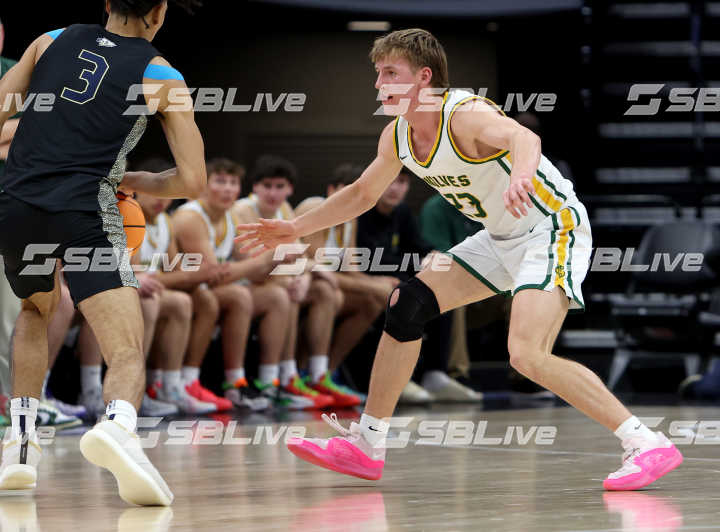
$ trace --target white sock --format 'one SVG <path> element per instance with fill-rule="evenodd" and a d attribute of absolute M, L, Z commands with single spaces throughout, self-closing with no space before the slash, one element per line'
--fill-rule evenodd
<path fill-rule="evenodd" d="M 236 368 L 232 369 L 225 369 L 225 378 L 226 382 L 233 385 L 239 380 L 245 378 L 245 372 L 244 368 Z"/>
<path fill-rule="evenodd" d="M 163 387 L 166 393 L 168 393 L 172 390 L 176 390 L 181 388 L 181 370 L 167 370 L 163 372 Z"/>
<path fill-rule="evenodd" d="M 374 447 L 383 447 L 385 443 L 385 439 L 389 429 L 389 423 L 380 419 L 374 417 L 367 414 L 363 413 L 360 420 L 360 425 L 364 438 Z"/>
<path fill-rule="evenodd" d="M 326 355 L 314 355 L 309 358 L 309 370 L 312 382 L 316 382 L 320 380 L 325 374 L 328 370 L 329 366 L 329 357 Z"/>
<path fill-rule="evenodd" d="M 293 377 L 298 374 L 297 364 L 295 359 L 291 359 L 289 360 L 282 360 L 279 365 L 279 372 L 280 384 L 283 386 L 287 386 Z"/>
<path fill-rule="evenodd" d="M 137 424 L 137 411 L 131 403 L 123 400 L 111 400 L 107 406 L 106 413 L 108 418 L 118 423 L 130 432 L 134 432 Z"/>
<path fill-rule="evenodd" d="M 421 384 L 423 388 L 431 392 L 437 391 L 447 385 L 450 378 L 447 374 L 439 370 L 431 370 L 424 373 Z"/>
<path fill-rule="evenodd" d="M 19 438 L 23 432 L 28 433 L 34 439 L 38 404 L 38 399 L 30 397 L 18 397 L 11 399 L 10 405 L 12 429 L 13 438 Z"/>
<path fill-rule="evenodd" d="M 194 381 L 199 379 L 200 373 L 200 367 L 183 366 L 182 371 L 182 377 L 185 384 L 190 384 Z"/>
<path fill-rule="evenodd" d="M 624 440 L 634 437 L 640 437 L 653 442 L 657 441 L 657 435 L 654 433 L 635 416 L 631 416 L 616 429 L 615 434 L 619 439 Z"/>
<path fill-rule="evenodd" d="M 162 378 L 163 370 L 161 369 L 152 369 L 148 368 L 146 371 L 147 380 L 146 384 L 149 386 L 153 385 L 158 382 L 162 382 Z"/>
<path fill-rule="evenodd" d="M 274 384 L 279 377 L 279 364 L 259 364 L 259 374 L 258 379 L 264 384 Z"/>
<path fill-rule="evenodd" d="M 101 377 L 102 373 L 102 365 L 81 365 L 81 390 L 86 393 L 93 390 L 102 390 L 102 381 Z"/>

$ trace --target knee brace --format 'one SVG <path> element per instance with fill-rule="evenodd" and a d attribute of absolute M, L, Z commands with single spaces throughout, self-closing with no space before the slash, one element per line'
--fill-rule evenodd
<path fill-rule="evenodd" d="M 440 314 L 438 303 L 434 293 L 429 287 L 417 278 L 412 278 L 411 280 L 400 284 L 392 293 L 398 292 L 398 299 L 394 305 L 388 303 L 384 330 L 397 341 L 404 342 L 419 340 L 422 336 L 425 324 Z"/>

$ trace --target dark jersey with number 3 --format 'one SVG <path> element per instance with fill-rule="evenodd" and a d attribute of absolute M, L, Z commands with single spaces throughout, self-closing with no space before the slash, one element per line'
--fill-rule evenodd
<path fill-rule="evenodd" d="M 117 36 L 96 25 L 75 25 L 49 33 L 54 39 L 35 66 L 27 96 L 54 94 L 54 102 L 48 112 L 35 100 L 31 101 L 24 113 L 11 146 L 4 177 L 0 178 L 0 189 L 21 200 L 51 212 L 66 211 L 104 211 L 115 202 L 115 191 L 124 174 L 127 154 L 133 149 L 144 132 L 147 120 L 145 115 L 127 114 L 128 107 L 145 104 L 140 90 L 129 90 L 134 85 L 141 85 L 149 61 L 160 55 L 147 39 Z"/>

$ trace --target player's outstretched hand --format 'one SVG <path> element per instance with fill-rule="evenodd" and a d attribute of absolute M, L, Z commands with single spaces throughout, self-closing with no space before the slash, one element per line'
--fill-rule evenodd
<path fill-rule="evenodd" d="M 516 218 L 520 218 L 528 214 L 526 207 L 531 208 L 533 206 L 529 195 L 535 192 L 530 178 L 516 178 L 510 182 L 508 189 L 504 192 L 503 196 L 506 209 Z"/>
<path fill-rule="evenodd" d="M 294 243 L 299 238 L 296 227 L 293 221 L 270 219 L 260 219 L 257 223 L 241 224 L 237 226 L 237 236 L 234 241 L 243 245 L 238 251 L 241 253 L 251 252 L 251 256 L 255 257 L 282 244 Z"/>

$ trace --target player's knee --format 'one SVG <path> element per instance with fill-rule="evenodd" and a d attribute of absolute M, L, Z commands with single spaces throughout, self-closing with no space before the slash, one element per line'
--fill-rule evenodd
<path fill-rule="evenodd" d="M 335 304 L 335 291 L 331 284 L 324 280 L 320 279 L 314 279 L 311 284 L 310 291 L 311 298 L 315 302 L 322 302 Z"/>
<path fill-rule="evenodd" d="M 252 314 L 254 305 L 253 304 L 252 295 L 249 289 L 243 286 L 237 285 L 228 286 L 231 295 L 230 298 L 234 308 L 245 314 Z"/>
<path fill-rule="evenodd" d="M 193 309 L 195 313 L 203 315 L 204 317 L 218 319 L 220 312 L 220 306 L 216 295 L 211 290 L 199 288 L 194 292 L 192 297 L 193 303 Z"/>
<path fill-rule="evenodd" d="M 542 350 L 537 347 L 535 343 L 524 337 L 511 335 L 508 340 L 508 350 L 510 357 L 510 363 L 513 368 L 521 374 L 532 380 L 536 380 L 542 363 L 543 355 Z"/>
<path fill-rule="evenodd" d="M 417 278 L 413 278 L 409 281 L 401 284 L 392 292 L 386 314 L 385 331 L 397 341 L 404 342 L 417 340 L 421 338 L 426 323 L 440 314 L 439 306 L 434 292 L 425 284 Z"/>
<path fill-rule="evenodd" d="M 191 320 L 193 308 L 192 299 L 189 294 L 179 291 L 173 291 L 169 294 L 170 300 L 170 305 L 173 315 L 178 319 L 184 322 L 188 322 Z"/>
<path fill-rule="evenodd" d="M 291 303 L 290 297 L 288 291 L 283 287 L 279 285 L 272 285 L 267 288 L 268 307 L 272 309 L 282 309 L 285 313 L 289 312 Z"/>

